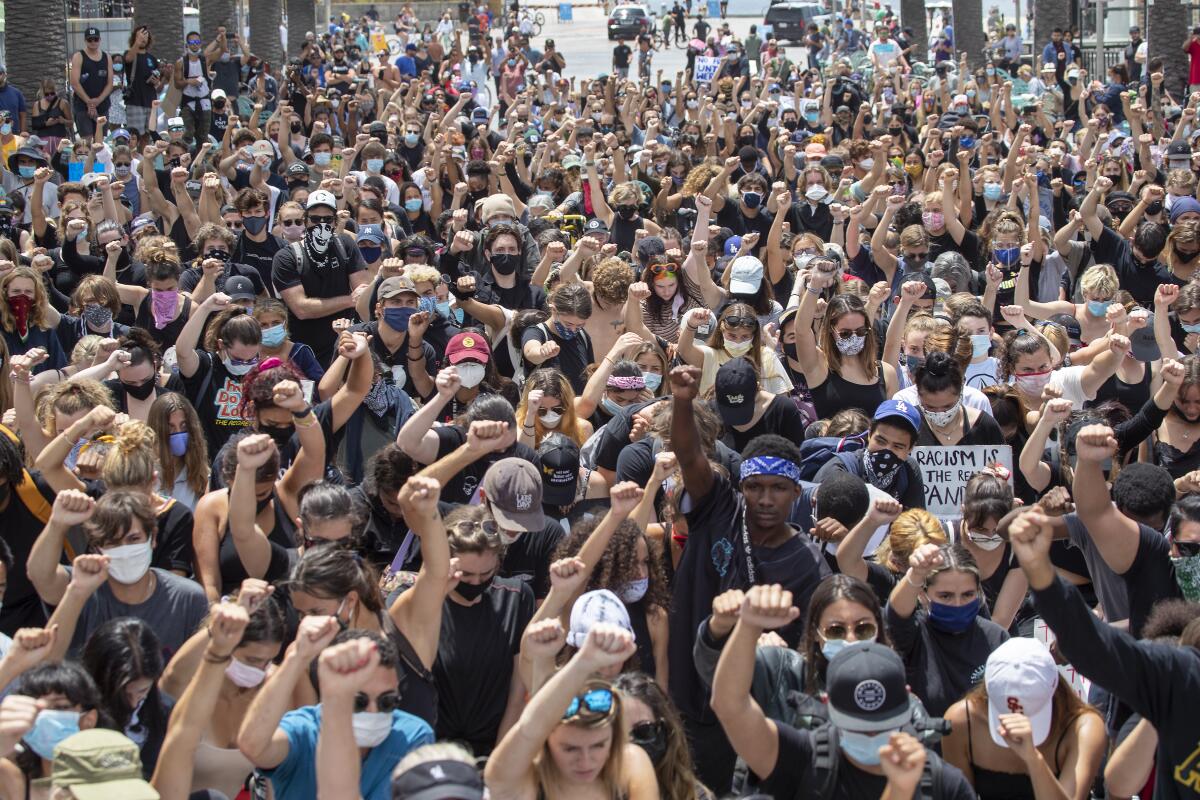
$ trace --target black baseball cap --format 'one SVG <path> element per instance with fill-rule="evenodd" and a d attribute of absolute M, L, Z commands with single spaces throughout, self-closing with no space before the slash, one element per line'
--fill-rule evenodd
<path fill-rule="evenodd" d="M 244 276 L 237 275 L 229 277 L 225 282 L 224 287 L 224 293 L 228 295 L 230 299 L 235 301 L 244 300 L 255 300 L 256 296 L 254 290 L 253 284 L 250 279 Z"/>
<path fill-rule="evenodd" d="M 391 797 L 395 800 L 482 800 L 484 793 L 484 785 L 478 771 L 473 765 L 453 759 L 426 761 L 392 776 Z"/>
<path fill-rule="evenodd" d="M 1074 315 L 1063 313 L 1053 315 L 1048 318 L 1047 322 L 1056 324 L 1062 327 L 1066 332 L 1070 343 L 1072 347 L 1078 347 L 1082 345 L 1081 338 L 1081 327 L 1078 321 Z"/>
<path fill-rule="evenodd" d="M 551 433 L 543 439 L 537 451 L 540 464 L 543 490 L 541 499 L 545 505 L 567 506 L 575 502 L 578 484 L 580 463 L 580 450 L 575 441 L 561 433 Z"/>
<path fill-rule="evenodd" d="M 865 642 L 846 647 L 831 660 L 827 668 L 826 686 L 830 722 L 841 730 L 868 733 L 898 730 L 910 720 L 912 715 L 912 702 L 907 689 L 904 664 L 899 655 L 888 646 L 875 642 Z"/>
<path fill-rule="evenodd" d="M 715 395 L 718 412 L 726 425 L 745 425 L 752 419 L 758 387 L 758 377 L 750 361 L 739 356 L 726 362 L 718 369 L 715 381 Z"/>
<path fill-rule="evenodd" d="M 590 234 L 600 234 L 609 235 L 609 230 L 608 225 L 601 219 L 597 217 L 588 221 L 585 226 L 585 235 Z"/>
<path fill-rule="evenodd" d="M 101 34 L 98 28 L 94 27 L 89 27 L 85 29 L 84 36 L 85 40 L 93 38 L 100 38 Z"/>

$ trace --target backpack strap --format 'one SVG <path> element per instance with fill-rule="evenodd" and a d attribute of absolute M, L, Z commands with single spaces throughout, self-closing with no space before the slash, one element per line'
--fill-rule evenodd
<path fill-rule="evenodd" d="M 938 800 L 942 794 L 944 763 L 935 753 L 927 749 L 927 756 L 918 787 L 917 797 L 921 800 Z"/>
<path fill-rule="evenodd" d="M 813 789 L 822 800 L 833 797 L 837 782 L 838 760 L 838 734 L 832 725 L 826 724 L 816 729 L 813 733 L 813 743 L 814 757 L 813 761 L 814 773 Z"/>

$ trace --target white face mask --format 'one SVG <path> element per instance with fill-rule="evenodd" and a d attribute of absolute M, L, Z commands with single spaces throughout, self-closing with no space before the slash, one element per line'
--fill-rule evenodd
<path fill-rule="evenodd" d="M 544 414 L 539 415 L 541 421 L 543 425 L 549 428 L 556 428 L 561 420 L 562 418 L 562 414 L 557 412 L 549 411 Z"/>
<path fill-rule="evenodd" d="M 387 739 L 392 729 L 392 712 L 357 712 L 352 715 L 352 727 L 356 745 L 362 748 L 372 748 L 378 746 Z"/>
<path fill-rule="evenodd" d="M 485 374 L 485 366 L 481 364 L 471 363 L 461 363 L 455 366 L 464 388 L 473 388 L 481 383 Z"/>
<path fill-rule="evenodd" d="M 151 543 L 147 541 L 140 543 L 121 546 L 102 550 L 103 554 L 109 557 L 110 561 L 108 569 L 110 576 L 119 583 L 128 585 L 138 582 L 146 573 L 150 567 L 153 553 Z"/>
<path fill-rule="evenodd" d="M 826 190 L 822 185 L 816 184 L 812 184 L 806 191 L 805 195 L 808 200 L 813 203 L 820 202 L 827 194 Z"/>
<path fill-rule="evenodd" d="M 240 661 L 235 656 L 225 670 L 225 675 L 237 686 L 241 688 L 253 688 L 259 685 L 265 680 L 266 670 L 259 669 Z"/>
<path fill-rule="evenodd" d="M 734 342 L 726 341 L 723 348 L 733 357 L 740 357 L 749 352 L 752 346 L 752 340 L 748 340 L 744 342 Z"/>
<path fill-rule="evenodd" d="M 941 411 L 935 411 L 923 410 L 925 415 L 931 424 L 936 427 L 944 427 L 950 424 L 954 419 L 959 407 L 957 403 L 949 409 Z"/>

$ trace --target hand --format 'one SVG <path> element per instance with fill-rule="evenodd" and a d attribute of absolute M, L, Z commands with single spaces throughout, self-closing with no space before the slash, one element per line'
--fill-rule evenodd
<path fill-rule="evenodd" d="M 676 399 L 687 401 L 693 401 L 698 395 L 701 376 L 701 371 L 699 367 L 685 365 L 673 368 L 669 374 L 671 393 Z"/>
<path fill-rule="evenodd" d="M 1088 425 L 1080 430 L 1076 439 L 1076 452 L 1078 460 L 1100 463 L 1115 456 L 1119 446 L 1112 429 L 1105 425 Z"/>
<path fill-rule="evenodd" d="M 351 361 L 357 360 L 368 352 L 368 347 L 371 337 L 365 333 L 360 332 L 354 333 L 344 330 L 340 335 L 338 346 L 338 355 L 342 356 Z"/>
<path fill-rule="evenodd" d="M 1045 493 L 1039 502 L 1031 508 L 1041 511 L 1049 516 L 1062 516 L 1075 510 L 1068 488 L 1060 485 Z"/>
<path fill-rule="evenodd" d="M 1120 356 L 1124 356 L 1130 352 L 1131 348 L 1131 343 L 1128 337 L 1123 335 L 1114 333 L 1109 336 L 1109 349 L 1115 352 Z"/>
<path fill-rule="evenodd" d="M 639 281 L 630 285 L 628 292 L 629 296 L 634 302 L 641 303 L 650 297 L 651 291 L 647 283 Z"/>
<path fill-rule="evenodd" d="M 678 463 L 677 458 L 673 452 L 669 451 L 661 451 L 655 456 L 655 460 L 651 478 L 651 483 L 660 483 L 667 477 L 673 474 L 678 467 Z"/>
<path fill-rule="evenodd" d="M 1101 176 L 1096 178 L 1094 185 L 1095 190 L 1102 195 L 1107 194 L 1111 189 L 1114 183 L 1107 177 Z"/>
<path fill-rule="evenodd" d="M 644 493 L 642 487 L 631 481 L 624 481 L 614 486 L 610 491 L 610 514 L 617 518 L 626 518 L 643 499 Z"/>
<path fill-rule="evenodd" d="M 1178 390 L 1182 385 L 1185 373 L 1185 367 L 1181 362 L 1171 359 L 1163 359 L 1160 369 L 1160 375 L 1164 383 L 1174 387 Z"/>
<path fill-rule="evenodd" d="M 770 630 L 784 627 L 799 617 L 800 611 L 794 606 L 792 593 L 778 584 L 771 585 L 755 585 L 748 590 L 742 604 L 740 615 L 740 623 L 761 630 Z"/>
<path fill-rule="evenodd" d="M 511 442 L 506 439 L 509 431 L 507 422 L 487 420 L 477 420 L 471 422 L 466 443 L 469 450 L 481 455 L 505 449 Z"/>
<path fill-rule="evenodd" d="M 1043 407 L 1042 416 L 1052 424 L 1057 425 L 1065 421 L 1069 416 L 1073 408 L 1073 403 L 1069 400 L 1061 398 L 1057 398 L 1048 401 Z"/>
<path fill-rule="evenodd" d="M 42 185 L 49 181 L 53 174 L 53 170 L 47 167 L 41 167 L 36 169 L 34 176 L 34 181 L 35 185 Z"/>
<path fill-rule="evenodd" d="M 90 519 L 95 509 L 95 501 L 82 491 L 74 490 L 68 490 L 57 493 L 51 513 L 51 518 L 54 523 L 67 527 L 79 525 Z"/>
<path fill-rule="evenodd" d="M 539 344 L 539 352 L 543 360 L 544 361 L 556 357 L 560 351 L 560 347 L 555 341 L 547 341 Z"/>
<path fill-rule="evenodd" d="M 276 445 L 269 434 L 252 434 L 239 441 L 237 448 L 237 461 L 238 467 L 256 471 L 270 461 L 276 450 Z"/>
<path fill-rule="evenodd" d="M 76 218 L 68 221 L 66 227 L 67 240 L 72 240 L 77 237 L 86 230 L 88 226 L 85 220 Z"/>
<path fill-rule="evenodd" d="M 210 311 L 214 309 L 221 309 L 227 306 L 231 301 L 230 297 L 224 293 L 218 292 L 209 296 L 201 306 L 206 308 Z"/>
<path fill-rule="evenodd" d="M 1034 745 L 1032 727 L 1029 719 L 1024 713 L 999 714 L 999 725 L 997 731 L 1007 744 L 1026 765 L 1033 763 L 1038 757 L 1038 751 Z"/>
<path fill-rule="evenodd" d="M 558 560 L 552 563 L 549 568 L 551 586 L 554 591 L 568 598 L 574 597 L 581 591 L 591 576 L 591 571 L 586 568 L 585 562 L 575 556 Z"/>
<path fill-rule="evenodd" d="M 23 628 L 18 630 L 13 638 L 13 642 L 4 660 L 21 672 L 29 670 L 46 660 L 57 639 L 59 625 L 55 624 L 45 628 Z"/>
<path fill-rule="evenodd" d="M 70 585 L 82 591 L 88 597 L 107 581 L 109 560 L 108 556 L 91 554 L 86 554 L 75 557 Z"/>
<path fill-rule="evenodd" d="M 274 405 L 284 410 L 295 413 L 304 409 L 307 405 L 300 385 L 292 380 L 282 380 L 273 388 L 273 401 Z"/>
<path fill-rule="evenodd" d="M 914 302 L 923 298 L 926 291 L 926 284 L 921 281 L 905 281 L 901 288 L 901 301 Z"/>
<path fill-rule="evenodd" d="M 223 657 L 231 654 L 237 648 L 250 621 L 250 612 L 239 603 L 223 602 L 213 607 L 208 628 L 210 640 L 209 647 L 214 656 Z"/>
<path fill-rule="evenodd" d="M 309 662 L 314 658 L 329 644 L 339 631 L 339 626 L 334 616 L 305 616 L 299 624 L 295 640 L 290 649 L 296 656 L 305 662 Z"/>
<path fill-rule="evenodd" d="M 891 735 L 887 744 L 882 747 L 879 752 L 881 759 L 880 765 L 888 781 L 888 786 L 895 788 L 895 792 L 889 792 L 889 796 L 911 796 L 920 782 L 927 756 L 924 745 L 910 734 L 898 732 Z"/>
<path fill-rule="evenodd" d="M 550 661 L 556 657 L 566 642 L 566 634 L 560 621 L 556 617 L 538 621 L 527 626 L 523 635 L 521 649 L 522 653 L 532 660 Z"/>
<path fill-rule="evenodd" d="M 909 558 L 909 575 L 908 580 L 914 585 L 924 585 L 931 571 L 943 563 L 943 557 L 939 545 L 930 543 L 923 545 L 911 554 Z"/>
<path fill-rule="evenodd" d="M 1155 293 L 1154 302 L 1156 308 L 1169 309 L 1178 299 L 1181 287 L 1173 284 L 1164 283 L 1158 286 Z"/>
<path fill-rule="evenodd" d="M 636 653 L 636 645 L 632 633 L 618 626 L 606 623 L 601 623 L 591 628 L 583 645 L 576 657 L 581 659 L 594 672 L 623 664 Z"/>
<path fill-rule="evenodd" d="M 850 530 L 834 517 L 825 517 L 815 521 L 810 534 L 819 541 L 836 544 L 843 540 Z"/>
<path fill-rule="evenodd" d="M 743 591 L 736 589 L 731 589 L 713 598 L 712 613 L 708 621 L 709 630 L 715 638 L 721 639 L 729 635 L 739 618 L 745 599 L 745 595 Z"/>
<path fill-rule="evenodd" d="M 1004 320 L 1012 327 L 1018 329 L 1026 328 L 1027 324 L 1025 318 L 1024 311 L 1020 306 L 1008 305 L 1001 308 L 1001 313 Z"/>
<path fill-rule="evenodd" d="M 902 505 L 897 501 L 889 497 L 887 498 L 876 498 L 867 513 L 868 519 L 877 527 L 891 524 L 904 510 Z"/>
<path fill-rule="evenodd" d="M 380 655 L 376 642 L 365 638 L 356 638 L 328 648 L 321 652 L 318 662 L 318 682 L 323 696 L 350 699 L 364 689 L 373 676 L 376 668 L 380 662 Z"/>
<path fill-rule="evenodd" d="M 449 366 L 440 371 L 435 380 L 436 387 L 439 395 L 445 398 L 449 398 L 453 396 L 461 386 L 461 379 L 458 375 L 457 371 L 453 366 Z"/>
<path fill-rule="evenodd" d="M 21 695 L 6 696 L 0 703 L 0 752 L 7 755 L 13 752 L 18 742 L 33 729 L 37 715 L 45 707 L 45 701 Z"/>
<path fill-rule="evenodd" d="M 242 582 L 238 592 L 237 603 L 245 610 L 248 615 L 252 615 L 275 591 L 275 587 L 263 580 L 251 578 L 246 578 Z"/>

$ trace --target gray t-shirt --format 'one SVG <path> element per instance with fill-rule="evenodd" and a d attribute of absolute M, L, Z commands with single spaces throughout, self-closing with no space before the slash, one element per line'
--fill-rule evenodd
<path fill-rule="evenodd" d="M 164 662 L 179 649 L 197 629 L 209 610 L 204 589 L 196 582 L 157 568 L 151 568 L 157 580 L 154 592 L 145 602 L 130 606 L 117 600 L 107 582 L 96 591 L 84 606 L 70 648 L 70 655 L 77 656 L 90 635 L 107 621 L 124 617 L 135 617 L 146 623 L 156 634 L 163 648 Z"/>
<path fill-rule="evenodd" d="M 1094 544 L 1086 528 L 1075 512 L 1064 515 L 1070 545 L 1081 550 L 1097 597 L 1104 611 L 1105 619 L 1110 623 L 1128 619 L 1130 611 L 1125 581 L 1109 567 Z"/>

